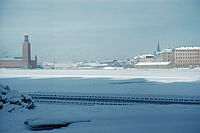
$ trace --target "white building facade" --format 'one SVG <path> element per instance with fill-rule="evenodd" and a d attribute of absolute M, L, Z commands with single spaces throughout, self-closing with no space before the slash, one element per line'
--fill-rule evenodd
<path fill-rule="evenodd" d="M 161 61 L 164 62 L 172 62 L 170 63 L 175 64 L 175 50 L 171 49 L 165 49 L 163 50 L 162 50 L 160 54 L 161 56 Z"/>
<path fill-rule="evenodd" d="M 180 68 L 191 67 L 199 67 L 200 65 L 200 47 L 178 47 L 180 48 L 176 48 L 175 51 L 175 63 L 176 67 Z"/>
<path fill-rule="evenodd" d="M 140 55 L 135 57 L 134 60 L 135 58 L 135 63 L 144 62 L 154 62 L 155 58 L 154 60 L 154 55 L 150 54 L 143 54 L 145 55 Z"/>

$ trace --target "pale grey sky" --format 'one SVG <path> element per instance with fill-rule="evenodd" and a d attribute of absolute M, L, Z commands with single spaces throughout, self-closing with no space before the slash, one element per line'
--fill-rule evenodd
<path fill-rule="evenodd" d="M 200 46 L 200 0 L 0 0 L 0 55 L 2 56 L 6 54 L 10 56 L 21 56 L 21 49 L 24 33 L 28 33 L 32 47 L 32 56 L 37 54 L 40 61 L 63 61 L 80 60 L 84 59 L 89 60 L 122 59 L 132 58 L 138 54 L 152 52 L 157 49 L 157 41 L 160 40 L 161 48 L 176 47 L 181 45 Z"/>

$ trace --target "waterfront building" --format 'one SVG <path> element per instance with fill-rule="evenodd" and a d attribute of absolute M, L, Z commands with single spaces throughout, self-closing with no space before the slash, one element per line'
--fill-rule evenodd
<path fill-rule="evenodd" d="M 173 68 L 173 66 L 171 62 L 140 62 L 136 64 L 135 63 L 135 68 L 146 69 L 166 69 Z"/>
<path fill-rule="evenodd" d="M 160 53 L 161 57 L 161 61 L 164 62 L 172 62 L 170 63 L 175 64 L 175 50 L 171 49 L 167 48 L 169 49 L 163 49 Z"/>
<path fill-rule="evenodd" d="M 176 48 L 175 51 L 175 63 L 176 67 L 180 68 L 179 67 L 185 68 L 183 67 L 199 67 L 200 65 L 200 47 L 178 47 L 180 48 Z"/>
<path fill-rule="evenodd" d="M 28 35 L 26 33 L 24 36 L 24 41 L 22 45 L 22 57 L 15 58 L 17 57 L 11 58 L 0 58 L 0 68 L 28 68 L 26 69 L 32 68 L 36 68 L 37 66 L 37 56 L 34 57 L 36 58 L 32 60 L 31 57 L 31 45 L 28 39 Z"/>
<path fill-rule="evenodd" d="M 144 62 L 154 62 L 154 55 L 152 54 L 143 54 L 145 55 L 140 55 L 135 57 L 134 60 L 135 58 L 135 63 Z"/>

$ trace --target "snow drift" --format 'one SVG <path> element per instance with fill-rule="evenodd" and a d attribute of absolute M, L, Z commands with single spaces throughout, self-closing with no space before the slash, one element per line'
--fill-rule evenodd
<path fill-rule="evenodd" d="M 9 112 L 11 112 L 15 110 L 15 109 L 19 109 L 21 108 L 25 109 L 29 109 L 29 110 L 34 108 L 35 106 L 35 105 L 31 97 L 26 95 L 24 95 L 15 90 L 12 90 L 7 86 L 0 85 L 0 109 L 5 109 Z"/>

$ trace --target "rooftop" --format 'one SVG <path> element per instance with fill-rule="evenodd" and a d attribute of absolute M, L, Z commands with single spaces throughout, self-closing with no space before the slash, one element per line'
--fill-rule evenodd
<path fill-rule="evenodd" d="M 200 50 L 200 47 L 178 47 L 180 48 L 176 48 L 176 50 Z"/>
<path fill-rule="evenodd" d="M 163 49 L 161 52 L 161 53 L 172 52 L 172 49 L 166 48 L 168 49 Z"/>
<path fill-rule="evenodd" d="M 22 60 L 22 58 L 20 57 L 0 57 L 0 60 Z"/>
<path fill-rule="evenodd" d="M 137 65 L 135 66 L 142 65 L 168 65 L 172 62 L 140 62 L 134 65 Z"/>
<path fill-rule="evenodd" d="M 143 54 L 145 55 L 140 55 L 135 57 L 135 60 L 137 58 L 141 58 L 152 57 L 153 59 L 154 55 L 152 54 Z"/>

